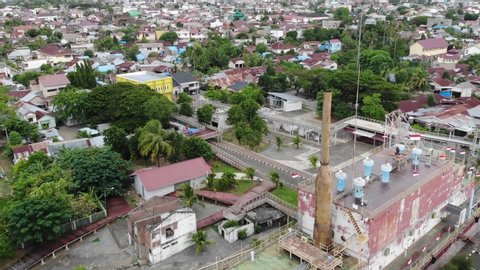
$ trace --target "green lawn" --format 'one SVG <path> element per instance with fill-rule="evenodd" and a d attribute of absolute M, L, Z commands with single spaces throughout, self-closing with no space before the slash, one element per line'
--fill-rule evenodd
<path fill-rule="evenodd" d="M 253 181 L 245 180 L 236 181 L 238 182 L 237 189 L 233 189 L 225 191 L 228 193 L 239 195 L 243 194 L 247 192 L 257 185 L 257 182 Z"/>
<path fill-rule="evenodd" d="M 233 167 L 228 164 L 224 163 L 223 161 L 217 160 L 212 160 L 214 161 L 210 161 L 209 164 L 212 168 L 213 173 L 225 172 L 229 172 L 234 173 L 239 172 L 241 171 L 234 167 Z"/>
<path fill-rule="evenodd" d="M 295 206 L 299 205 L 298 204 L 298 194 L 297 190 L 292 189 L 287 187 L 282 187 L 284 188 L 276 188 L 275 190 L 271 191 L 272 194 L 281 199 Z"/>

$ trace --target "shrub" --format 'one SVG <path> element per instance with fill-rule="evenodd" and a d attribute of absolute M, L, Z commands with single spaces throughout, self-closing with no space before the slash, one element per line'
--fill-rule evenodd
<path fill-rule="evenodd" d="M 259 225 L 255 225 L 254 228 L 254 233 L 257 234 L 261 232 L 262 231 L 262 227 Z"/>
<path fill-rule="evenodd" d="M 224 229 L 238 226 L 238 221 L 234 220 L 230 220 L 226 222 L 225 222 L 223 226 Z"/>
<path fill-rule="evenodd" d="M 241 229 L 243 230 L 239 230 L 237 235 L 239 240 L 241 240 L 247 238 L 247 230 L 245 229 Z"/>
<path fill-rule="evenodd" d="M 253 247 L 256 247 L 260 245 L 262 241 L 256 238 L 253 238 L 251 244 Z"/>

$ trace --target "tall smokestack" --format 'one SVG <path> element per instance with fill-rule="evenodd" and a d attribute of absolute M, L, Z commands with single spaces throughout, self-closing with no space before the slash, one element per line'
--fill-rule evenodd
<path fill-rule="evenodd" d="M 329 163 L 330 159 L 330 131 L 331 115 L 332 93 L 331 91 L 325 91 L 323 95 L 322 138 L 321 136 L 322 144 L 320 166 L 318 171 L 315 185 L 316 197 L 316 206 L 314 232 L 314 237 L 315 245 L 319 246 L 322 244 L 327 246 L 332 243 L 332 205 L 333 201 L 332 188 L 332 180 Z"/>

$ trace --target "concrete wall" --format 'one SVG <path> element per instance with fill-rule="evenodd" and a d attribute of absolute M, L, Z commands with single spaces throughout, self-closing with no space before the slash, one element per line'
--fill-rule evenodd
<path fill-rule="evenodd" d="M 169 213 L 161 218 L 166 218 L 163 222 L 154 228 L 151 232 L 151 251 L 149 254 L 149 259 L 150 263 L 155 264 L 160 262 L 192 245 L 191 237 L 196 231 L 196 218 L 195 213 L 191 212 L 192 213 L 175 213 L 171 215 Z M 172 237 L 167 237 L 166 232 L 167 228 L 172 229 L 174 233 Z M 179 209 L 179 211 L 191 211 L 189 208 Z"/>
<path fill-rule="evenodd" d="M 175 191 L 175 185 L 171 185 L 166 187 L 155 190 L 151 190 L 149 191 L 144 188 L 143 189 L 143 184 L 138 178 L 138 176 L 135 176 L 134 181 L 134 185 L 135 189 L 140 196 L 146 200 L 147 200 L 155 196 L 164 196 L 171 193 Z M 185 181 L 184 183 L 188 183 L 195 189 L 200 189 L 204 187 L 204 179 L 206 178 L 206 174 L 205 176 L 200 177 L 190 180 Z"/>
<path fill-rule="evenodd" d="M 225 229 L 222 227 L 223 225 L 226 221 L 219 226 L 219 232 L 221 235 L 223 231 L 223 235 L 224 239 L 230 243 L 232 243 L 238 240 L 238 231 L 245 229 L 246 229 L 247 233 L 247 237 L 254 234 L 254 225 L 252 222 L 248 221 L 249 223 L 245 225 L 236 227 L 233 227 Z"/>
<path fill-rule="evenodd" d="M 302 102 L 300 101 L 283 101 L 283 110 L 287 112 L 299 110 L 303 109 L 302 108 Z"/>

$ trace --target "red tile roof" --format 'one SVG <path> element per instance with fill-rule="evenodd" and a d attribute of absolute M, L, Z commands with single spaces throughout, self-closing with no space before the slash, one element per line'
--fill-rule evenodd
<path fill-rule="evenodd" d="M 45 87 L 51 87 L 62 86 L 70 84 L 70 82 L 67 77 L 65 73 L 61 73 L 63 74 L 57 74 L 40 76 L 39 79 L 38 78 L 40 84 Z"/>
<path fill-rule="evenodd" d="M 419 44 L 423 47 L 427 49 L 435 49 L 446 48 L 448 47 L 448 43 L 442 38 L 430 38 L 432 39 L 427 39 L 418 41 Z"/>
<path fill-rule="evenodd" d="M 441 86 L 450 86 L 454 83 L 450 80 L 441 78 L 436 78 L 431 81 Z"/>
<path fill-rule="evenodd" d="M 152 191 L 158 189 L 176 184 L 207 175 L 211 173 L 211 169 L 202 156 L 198 158 L 184 161 L 161 167 L 143 169 L 135 171 L 134 175 L 136 175 L 142 183 L 146 190 Z"/>
<path fill-rule="evenodd" d="M 73 53 L 71 50 L 65 49 L 55 44 L 48 44 L 48 45 L 38 50 L 40 52 L 44 54 L 55 56 L 59 56 L 72 55 Z"/>
<path fill-rule="evenodd" d="M 428 104 L 428 98 L 426 95 L 422 95 L 417 97 L 413 100 L 404 100 L 399 102 L 399 107 L 402 112 L 410 112 L 415 111 L 421 108 L 422 108 Z M 435 98 L 437 104 L 438 104 L 445 98 L 438 94 L 434 94 L 434 98 Z"/>

